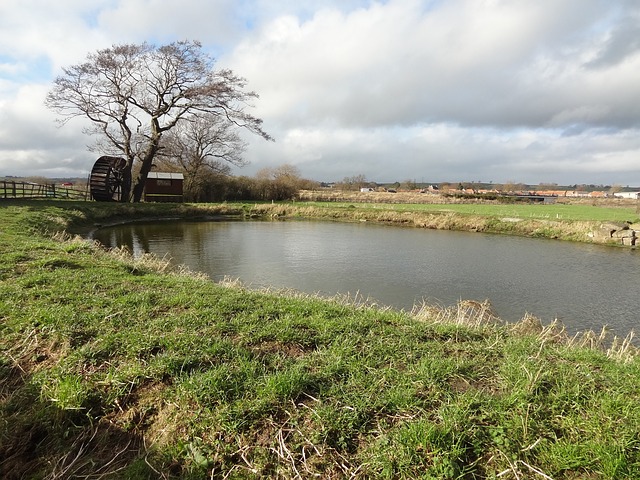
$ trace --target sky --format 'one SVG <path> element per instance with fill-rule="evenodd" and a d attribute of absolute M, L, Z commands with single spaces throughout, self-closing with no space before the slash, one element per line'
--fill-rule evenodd
<path fill-rule="evenodd" d="M 197 40 L 216 61 L 216 68 L 229 68 L 247 80 L 247 88 L 260 95 L 251 111 L 276 142 L 247 134 L 246 167 L 233 169 L 233 174 L 253 176 L 261 168 L 293 164 L 304 178 L 329 182 L 360 175 L 373 182 L 508 182 L 640 186 L 640 0 L 179 0 L 0 0 L 0 176 L 87 177 L 97 156 L 86 148 L 93 140 L 83 134 L 80 121 L 59 127 L 55 113 L 44 107 L 44 98 L 63 68 L 83 62 L 88 54 L 117 44 L 146 42 L 159 45 L 181 40 Z"/>

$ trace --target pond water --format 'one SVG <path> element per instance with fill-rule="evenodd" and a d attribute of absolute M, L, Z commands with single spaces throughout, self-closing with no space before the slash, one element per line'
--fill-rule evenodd
<path fill-rule="evenodd" d="M 609 325 L 621 336 L 638 327 L 640 322 L 640 251 L 566 242 L 464 232 L 439 231 L 355 223 L 340 223 L 305 221 L 224 221 L 201 222 L 179 221 L 131 224 L 102 228 L 93 233 L 94 238 L 109 247 L 126 246 L 138 255 L 148 251 L 162 257 L 167 255 L 175 262 L 207 274 L 217 282 L 225 277 L 238 278 L 249 287 L 291 288 L 308 293 L 361 295 L 380 304 L 408 310 L 423 301 L 443 305 L 455 305 L 460 299 L 489 300 L 500 318 L 515 322 L 528 312 L 548 323 L 558 317 L 572 332 Z"/>

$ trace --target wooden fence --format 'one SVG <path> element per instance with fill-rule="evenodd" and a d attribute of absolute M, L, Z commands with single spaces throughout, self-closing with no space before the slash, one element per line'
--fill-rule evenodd
<path fill-rule="evenodd" d="M 23 182 L 0 180 L 0 199 L 65 199 L 88 200 L 88 192 L 66 187 L 60 186 L 53 184 L 39 184 L 27 182 Z"/>

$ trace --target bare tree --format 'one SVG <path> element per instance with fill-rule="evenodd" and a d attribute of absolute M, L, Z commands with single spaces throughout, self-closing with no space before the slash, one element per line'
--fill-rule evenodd
<path fill-rule="evenodd" d="M 416 180 L 408 179 L 401 183 L 403 184 L 405 189 L 410 191 L 412 190 L 416 190 L 417 188 L 417 183 L 414 181 Z"/>
<path fill-rule="evenodd" d="M 248 130 L 266 139 L 272 139 L 262 128 L 262 121 L 246 112 L 257 93 L 245 91 L 246 81 L 229 70 L 214 70 L 214 60 L 202 51 L 201 43 L 193 41 L 181 41 L 158 47 L 146 43 L 118 45 L 89 54 L 84 63 L 63 69 L 64 74 L 56 78 L 54 86 L 47 96 L 46 105 L 61 115 L 63 124 L 73 117 L 83 117 L 92 121 L 85 133 L 97 136 L 91 149 L 110 155 L 122 156 L 127 160 L 122 190 L 123 201 L 140 201 L 147 176 L 162 145 L 161 141 L 164 134 L 187 120 L 192 121 L 203 116 L 216 117 L 220 120 Z M 131 172 L 137 162 L 137 177 L 132 189 Z"/>
<path fill-rule="evenodd" d="M 350 177 L 345 177 L 341 183 L 342 189 L 345 190 L 358 190 L 364 186 L 369 185 L 364 174 L 360 174 Z"/>
<path fill-rule="evenodd" d="M 609 189 L 609 193 L 613 195 L 622 191 L 623 187 L 622 186 L 618 184 L 613 184 Z"/>
<path fill-rule="evenodd" d="M 241 157 L 247 146 L 240 136 L 236 125 L 217 115 L 205 114 L 192 117 L 178 124 L 163 137 L 157 160 L 154 164 L 162 165 L 166 168 L 183 172 L 185 176 L 185 190 L 195 197 L 212 175 L 229 175 L 231 171 L 230 165 L 242 167 L 248 163 Z"/>
<path fill-rule="evenodd" d="M 285 200 L 293 198 L 303 185 L 309 182 L 301 178 L 299 168 L 289 164 L 284 164 L 274 168 L 266 167 L 256 173 L 257 188 L 259 195 L 262 199 Z"/>

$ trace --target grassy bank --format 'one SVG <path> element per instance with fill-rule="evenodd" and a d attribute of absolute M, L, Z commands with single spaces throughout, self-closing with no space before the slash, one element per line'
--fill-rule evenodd
<path fill-rule="evenodd" d="M 167 263 L 146 257 L 134 260 L 123 252 L 106 252 L 91 243 L 55 232 L 136 218 L 256 213 L 264 207 L 151 205 L 114 205 L 38 202 L 0 205 L 0 478 L 365 478 L 640 478 L 640 359 L 627 343 L 605 348 L 596 335 L 570 340 L 558 329 L 527 319 L 517 325 L 503 325 L 480 305 L 470 302 L 448 311 L 426 307 L 414 315 L 302 296 L 251 291 L 236 285 L 215 284 L 189 272 L 174 271 Z"/>
<path fill-rule="evenodd" d="M 594 205 L 572 204 L 539 205 L 519 204 L 510 205 L 492 204 L 400 204 L 317 202 L 298 202 L 282 204 L 263 204 L 252 206 L 249 211 L 255 215 L 285 218 L 298 216 L 312 218 L 322 218 L 335 220 L 366 221 L 433 229 L 471 231 L 488 233 L 505 234 L 622 246 L 629 245 L 631 232 L 640 230 L 640 218 L 634 207 L 628 205 L 617 207 L 602 207 Z"/>

